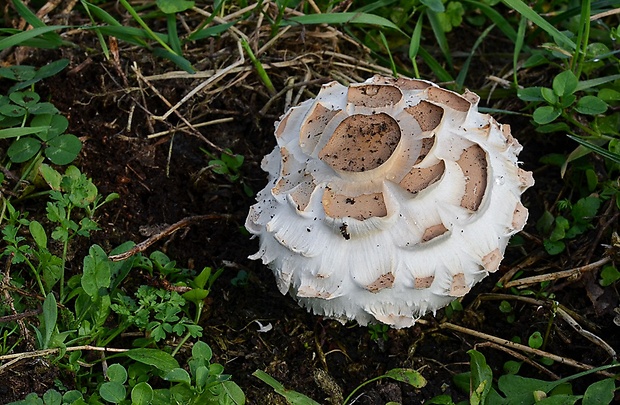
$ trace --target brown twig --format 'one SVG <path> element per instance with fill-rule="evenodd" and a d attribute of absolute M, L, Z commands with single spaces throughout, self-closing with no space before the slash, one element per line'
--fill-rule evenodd
<path fill-rule="evenodd" d="M 528 346 L 481 332 L 467 328 L 447 322 L 438 325 L 442 329 L 447 329 L 466 334 L 492 342 L 505 347 L 538 356 L 548 358 L 559 363 L 568 365 L 581 370 L 590 370 L 596 367 L 576 361 L 572 359 L 560 356 L 541 350 L 532 348 Z M 597 372 L 607 377 L 613 378 L 614 374 L 602 371 Z"/>
<path fill-rule="evenodd" d="M 80 346 L 63 348 L 56 348 L 12 354 L 0 356 L 0 361 L 10 360 L 5 364 L 0 365 L 0 375 L 12 365 L 21 360 L 32 358 L 43 357 L 56 354 L 62 351 L 68 352 L 84 350 L 87 351 L 95 351 L 117 353 L 127 352 L 130 349 L 124 349 L 100 347 L 87 345 Z"/>
<path fill-rule="evenodd" d="M 195 222 L 206 220 L 221 219 L 228 219 L 232 216 L 223 214 L 209 214 L 207 215 L 200 215 L 187 217 L 171 225 L 165 229 L 143 241 L 124 253 L 109 256 L 109 259 L 113 261 L 119 261 L 124 260 L 134 255 L 147 249 L 152 245 L 163 238 L 172 234 L 182 228 L 190 225 Z"/>
<path fill-rule="evenodd" d="M 508 348 L 504 346 L 491 342 L 485 342 L 481 343 L 477 343 L 474 347 L 491 347 L 498 350 L 503 351 L 509 354 L 515 358 L 528 364 L 542 372 L 546 374 L 553 379 L 556 380 L 560 379 L 560 377 L 540 364 L 534 361 L 530 358 L 522 354 Z"/>
<path fill-rule="evenodd" d="M 555 280 L 563 278 L 574 277 L 581 275 L 583 273 L 597 269 L 611 261 L 611 257 L 604 257 L 604 258 L 584 266 L 577 267 L 572 269 L 557 272 L 524 278 L 511 281 L 504 284 L 504 288 L 512 288 L 510 287 L 524 288 L 531 284 L 535 284 L 546 281 Z"/>

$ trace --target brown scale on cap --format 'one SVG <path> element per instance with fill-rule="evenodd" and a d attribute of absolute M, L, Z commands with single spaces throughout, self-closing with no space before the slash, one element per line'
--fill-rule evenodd
<path fill-rule="evenodd" d="M 463 152 L 457 162 L 466 177 L 466 186 L 465 193 L 461 201 L 461 206 L 470 210 L 475 211 L 479 208 L 485 193 L 487 182 L 487 165 L 486 153 L 479 145 L 472 145 Z"/>
<path fill-rule="evenodd" d="M 313 179 L 310 175 L 306 174 L 303 181 L 300 182 L 300 183 L 290 195 L 293 200 L 297 204 L 297 209 L 301 211 L 305 211 L 309 203 L 312 193 L 316 187 Z"/>
<path fill-rule="evenodd" d="M 428 100 L 437 102 L 437 103 L 446 105 L 449 107 L 462 112 L 467 112 L 471 106 L 471 103 L 466 99 L 458 95 L 447 90 L 441 88 L 437 88 L 433 87 L 428 89 Z"/>
<path fill-rule="evenodd" d="M 334 193 L 330 190 L 326 189 L 323 195 L 322 202 L 325 212 L 329 217 L 336 218 L 350 217 L 360 220 L 364 220 L 373 217 L 383 217 L 387 215 L 387 210 L 382 193 L 363 194 L 352 197 Z"/>
<path fill-rule="evenodd" d="M 375 293 L 386 288 L 391 288 L 394 282 L 395 277 L 392 273 L 388 273 L 380 276 L 372 283 L 364 287 L 370 292 Z"/>
<path fill-rule="evenodd" d="M 523 229 L 524 226 L 527 220 L 528 214 L 527 210 L 519 200 L 516 206 L 513 215 L 512 225 L 512 229 Z"/>
<path fill-rule="evenodd" d="M 317 103 L 302 125 L 300 133 L 300 144 L 303 150 L 307 144 L 311 149 L 315 146 L 327 125 L 334 116 L 342 110 L 332 110 L 326 107 L 322 103 Z"/>
<path fill-rule="evenodd" d="M 328 142 L 319 154 L 319 158 L 336 170 L 351 172 L 362 172 L 375 169 L 389 159 L 400 141 L 401 133 L 397 122 L 391 117 L 384 113 L 369 115 L 356 114 L 348 117 L 339 124 Z"/>
<path fill-rule="evenodd" d="M 286 126 L 288 119 L 291 116 L 288 114 L 284 116 L 284 117 L 280 122 L 277 127 L 275 131 L 275 134 L 276 138 L 281 138 L 285 132 Z"/>
<path fill-rule="evenodd" d="M 423 234 L 422 238 L 422 242 L 427 242 L 446 233 L 448 230 L 442 223 L 426 228 L 426 229 Z"/>
<path fill-rule="evenodd" d="M 494 272 L 498 269 L 502 259 L 503 259 L 503 255 L 501 251 L 497 248 L 492 251 L 483 257 L 482 258 L 482 264 L 485 270 L 489 272 Z"/>
<path fill-rule="evenodd" d="M 424 289 L 429 288 L 432 284 L 434 280 L 434 276 L 429 276 L 425 277 L 416 277 L 414 283 L 414 288 L 417 289 Z"/>
<path fill-rule="evenodd" d="M 398 88 L 388 85 L 363 85 L 359 86 L 348 87 L 347 101 L 357 106 L 360 106 L 372 108 L 383 107 L 396 104 L 402 99 L 402 93 Z"/>
<path fill-rule="evenodd" d="M 405 108 L 405 111 L 411 115 L 420 125 L 422 131 L 430 131 L 434 129 L 439 125 L 444 114 L 444 110 L 440 107 L 423 100 L 414 106 Z"/>
<path fill-rule="evenodd" d="M 427 168 L 412 168 L 409 172 L 400 182 L 400 186 L 406 189 L 411 193 L 415 194 L 425 189 L 440 179 L 445 170 L 445 163 L 441 160 L 439 163 Z"/>
<path fill-rule="evenodd" d="M 454 275 L 449 293 L 450 296 L 455 297 L 460 297 L 465 295 L 470 289 L 466 284 L 465 277 L 464 273 L 459 273 Z"/>

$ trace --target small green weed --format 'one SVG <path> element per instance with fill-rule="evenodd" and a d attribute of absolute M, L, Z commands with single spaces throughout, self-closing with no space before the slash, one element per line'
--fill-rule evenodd
<path fill-rule="evenodd" d="M 485 405 L 485 404 L 494 405 L 513 404 L 530 405 L 546 403 L 551 404 L 573 404 L 580 400 L 582 405 L 609 404 L 614 400 L 616 385 L 614 378 L 607 378 L 594 383 L 587 388 L 583 395 L 574 394 L 572 388 L 571 381 L 619 365 L 612 365 L 600 367 L 573 375 L 556 381 L 547 382 L 542 380 L 522 377 L 516 374 L 520 367 L 519 363 L 512 361 L 505 365 L 506 374 L 500 376 L 495 384 L 492 369 L 487 365 L 485 357 L 479 352 L 475 350 L 469 350 L 471 371 L 454 376 L 455 384 L 470 396 L 469 403 Z M 432 399 L 426 404 L 454 404 L 451 398 L 445 394 Z"/>
<path fill-rule="evenodd" d="M 163 351 L 155 349 L 133 349 L 121 354 L 129 359 L 125 364 L 117 363 L 111 364 L 105 373 L 105 379 L 99 379 L 94 393 L 90 395 L 75 389 L 62 394 L 54 389 L 50 389 L 40 397 L 35 393 L 29 394 L 24 400 L 10 403 L 10 405 L 57 405 L 70 404 L 74 405 L 101 404 L 102 400 L 112 404 L 155 405 L 182 404 L 186 405 L 195 404 L 233 404 L 240 405 L 245 404 L 245 395 L 238 385 L 230 379 L 230 375 L 223 374 L 224 367 L 217 363 L 212 363 L 212 352 L 210 347 L 202 341 L 197 341 L 192 348 L 192 355 L 188 362 L 188 371 L 180 366 L 175 358 Z M 153 388 L 156 379 L 160 385 L 168 385 L 168 388 Z"/>
<path fill-rule="evenodd" d="M 222 152 L 219 157 L 212 154 L 205 149 L 201 149 L 210 159 L 207 167 L 202 170 L 210 169 L 215 173 L 224 176 L 230 183 L 240 182 L 243 187 L 244 192 L 247 196 L 251 196 L 254 194 L 250 187 L 245 183 L 241 175 L 241 168 L 244 161 L 244 156 L 237 154 L 233 154 L 231 150 L 227 149 Z"/>
<path fill-rule="evenodd" d="M 65 133 L 69 124 L 67 119 L 61 115 L 52 103 L 45 101 L 41 101 L 41 97 L 34 90 L 34 84 L 43 79 L 52 76 L 66 67 L 68 62 L 65 58 L 51 63 L 39 69 L 29 66 L 17 66 L 0 68 L 0 77 L 9 79 L 18 82 L 9 89 L 8 95 L 0 97 L 0 139 L 16 138 L 7 150 L 7 154 L 12 163 L 21 163 L 31 160 L 37 156 L 43 155 L 53 163 L 59 165 L 66 165 L 73 161 L 79 153 L 82 145 L 80 140 L 75 135 Z"/>
<path fill-rule="evenodd" d="M 384 324 L 370 324 L 367 328 L 371 338 L 374 341 L 388 341 L 388 336 L 389 326 Z"/>
<path fill-rule="evenodd" d="M 421 388 L 425 386 L 427 382 L 421 374 L 416 370 L 401 368 L 395 368 L 380 376 L 367 380 L 354 389 L 345 399 L 342 404 L 343 405 L 350 403 L 356 393 L 365 386 L 378 380 L 387 378 L 404 383 L 406 383 L 416 388 Z M 261 370 L 256 370 L 252 375 L 259 379 L 274 389 L 274 391 L 285 398 L 289 403 L 299 405 L 319 405 L 319 403 L 304 395 L 293 390 L 287 389 L 279 382 L 268 374 Z"/>
<path fill-rule="evenodd" d="M 563 200 L 558 203 L 558 207 L 567 214 L 554 216 L 547 210 L 537 223 L 537 228 L 541 234 L 548 235 L 543 241 L 546 252 L 552 255 L 558 254 L 565 250 L 567 241 L 575 238 L 590 229 L 594 228 L 594 221 L 601 204 L 601 198 L 597 196 L 593 195 L 578 200 L 575 204 L 571 204 L 569 200 Z"/>

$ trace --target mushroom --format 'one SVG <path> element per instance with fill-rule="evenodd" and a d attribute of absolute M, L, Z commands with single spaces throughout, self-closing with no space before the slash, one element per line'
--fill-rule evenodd
<path fill-rule="evenodd" d="M 345 86 L 335 82 L 324 85 L 315 99 L 308 100 L 289 110 L 275 126 L 277 147 L 262 160 L 262 167 L 269 175 L 269 183 L 257 196 L 257 203 L 251 207 L 246 222 L 247 230 L 260 238 L 260 250 L 249 258 L 260 259 L 274 271 L 279 291 L 289 293 L 303 306 L 320 315 L 344 321 L 355 320 L 361 325 L 379 322 L 398 328 L 409 327 L 424 314 L 435 311 L 467 293 L 474 284 L 498 269 L 510 237 L 524 228 L 529 213 L 520 201 L 521 194 L 534 183 L 532 174 L 518 167 L 517 155 L 523 147 L 511 136 L 509 126 L 500 124 L 488 115 L 477 112 L 478 96 L 468 91 L 460 95 L 427 81 L 376 76 L 364 82 Z"/>

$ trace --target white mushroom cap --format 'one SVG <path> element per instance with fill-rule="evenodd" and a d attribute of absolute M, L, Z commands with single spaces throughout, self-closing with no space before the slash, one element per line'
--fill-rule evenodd
<path fill-rule="evenodd" d="M 277 147 L 262 161 L 262 168 L 269 173 L 269 185 L 256 195 L 258 203 L 252 206 L 245 227 L 260 238 L 260 250 L 250 258 L 260 259 L 274 271 L 280 292 L 290 294 L 315 313 L 343 321 L 351 319 L 361 324 L 380 322 L 399 328 L 413 325 L 416 319 L 430 311 L 435 311 L 468 292 L 473 285 L 498 268 L 510 236 L 524 228 L 528 213 L 520 201 L 521 194 L 534 183 L 532 174 L 519 168 L 517 158 L 522 146 L 510 134 L 510 128 L 477 111 L 478 96 L 470 92 L 460 95 L 425 81 L 375 76 L 365 82 L 345 87 L 335 82 L 324 85 L 317 97 L 289 110 L 276 125 Z"/>

